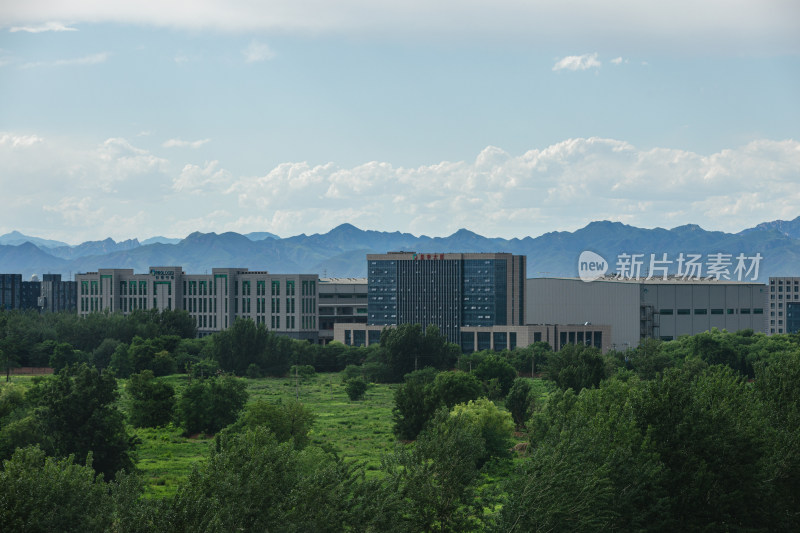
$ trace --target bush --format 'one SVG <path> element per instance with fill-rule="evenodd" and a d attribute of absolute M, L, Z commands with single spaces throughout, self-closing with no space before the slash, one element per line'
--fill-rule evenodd
<path fill-rule="evenodd" d="M 257 364 L 251 363 L 247 368 L 246 373 L 246 377 L 253 379 L 257 379 L 263 377 L 263 373 L 261 369 Z"/>
<path fill-rule="evenodd" d="M 177 403 L 177 418 L 186 435 L 204 432 L 210 434 L 216 433 L 236 420 L 247 399 L 246 385 L 244 381 L 230 376 L 222 376 L 204 380 L 195 380 L 186 388 Z"/>
<path fill-rule="evenodd" d="M 298 376 L 301 378 L 305 379 L 313 377 L 315 374 L 315 368 L 311 365 L 293 365 L 290 369 L 290 376 Z"/>
<path fill-rule="evenodd" d="M 436 375 L 431 392 L 438 402 L 450 409 L 457 404 L 462 403 L 479 398 L 482 392 L 482 387 L 480 382 L 474 375 L 463 372 L 442 372 Z"/>
<path fill-rule="evenodd" d="M 130 378 L 126 388 L 128 393 L 131 397 L 131 409 L 129 417 L 130 423 L 136 427 L 154 427 L 163 426 L 171 421 L 175 404 L 175 391 L 172 385 L 155 379 L 152 371 L 146 370 L 139 374 L 133 374 Z"/>
<path fill-rule="evenodd" d="M 343 383 L 351 379 L 357 378 L 363 376 L 362 367 L 358 365 L 347 365 L 342 372 L 342 377 Z"/>
<path fill-rule="evenodd" d="M 165 350 L 155 354 L 151 364 L 151 368 L 155 376 L 162 376 L 174 374 L 177 372 L 177 367 L 176 360 Z"/>
<path fill-rule="evenodd" d="M 345 389 L 348 396 L 351 401 L 357 401 L 363 399 L 364 396 L 367 389 L 367 383 L 363 379 L 359 378 L 352 378 L 354 379 L 347 380 L 345 384 Z"/>
<path fill-rule="evenodd" d="M 74 464 L 72 457 L 61 459 L 46 456 L 39 447 L 19 448 L 10 460 L 3 461 L 3 467 L 0 472 L 0 521 L 5 531 L 27 531 L 100 532 L 111 530 L 112 502 L 106 485 L 91 467 L 91 458 L 86 466 Z"/>
<path fill-rule="evenodd" d="M 316 417 L 312 412 L 301 403 L 294 401 L 286 403 L 270 403 L 260 400 L 254 404 L 247 406 L 236 422 L 220 433 L 222 443 L 232 435 L 258 428 L 266 428 L 271 431 L 278 442 L 293 442 L 294 448 L 299 450 L 305 448 L 309 442 L 309 433 Z"/>
<path fill-rule="evenodd" d="M 547 368 L 547 377 L 563 390 L 571 388 L 577 393 L 586 388 L 596 388 L 605 377 L 605 363 L 598 348 L 570 344 L 550 356 Z"/>
<path fill-rule="evenodd" d="M 504 359 L 496 355 L 489 355 L 482 359 L 473 373 L 485 384 L 491 399 L 501 398 L 506 396 L 517 376 L 516 370 Z"/>
<path fill-rule="evenodd" d="M 485 453 L 484 460 L 493 457 L 508 457 L 514 426 L 510 414 L 499 409 L 489 399 L 481 398 L 464 404 L 456 405 L 451 412 L 452 416 L 462 416 L 477 429 L 485 442 Z"/>
<path fill-rule="evenodd" d="M 219 374 L 220 368 L 218 362 L 210 358 L 204 358 L 192 365 L 190 375 L 194 378 L 199 378 L 201 379 L 215 376 Z"/>

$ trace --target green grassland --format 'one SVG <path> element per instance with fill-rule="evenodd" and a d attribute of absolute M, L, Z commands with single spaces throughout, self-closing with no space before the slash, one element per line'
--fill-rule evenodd
<path fill-rule="evenodd" d="M 392 451 L 397 443 L 392 431 L 392 409 L 394 405 L 393 394 L 398 384 L 370 384 L 363 401 L 350 401 L 346 393 L 341 374 L 322 373 L 306 379 L 282 378 L 247 379 L 248 404 L 259 401 L 286 402 L 298 399 L 317 416 L 310 434 L 312 444 L 335 450 L 342 459 L 364 463 L 367 475 L 378 475 L 382 455 Z M 210 446 L 214 444 L 213 436 L 205 435 L 184 436 L 181 428 L 171 425 L 161 428 L 130 428 L 140 441 L 137 450 L 137 467 L 142 475 L 148 496 L 158 498 L 173 495 L 197 462 L 208 456 Z M 188 376 L 181 374 L 161 378 L 172 384 L 179 395 L 188 383 Z M 119 407 L 127 413 L 129 400 L 125 391 L 127 380 L 119 380 L 120 392 Z M 546 397 L 548 388 L 545 382 L 536 378 L 533 382 L 535 394 L 542 400 Z M 12 382 L 24 388 L 31 387 L 32 378 L 25 376 L 13 376 Z"/>
<path fill-rule="evenodd" d="M 247 379 L 248 403 L 260 401 L 279 402 L 293 401 L 297 398 L 317 416 L 310 435 L 312 444 L 332 447 L 344 459 L 364 463 L 368 472 L 376 471 L 380 465 L 381 455 L 393 449 L 395 440 L 392 430 L 393 389 L 398 385 L 371 384 L 362 401 L 349 401 L 341 377 L 337 374 L 317 374 L 313 377 L 296 381 L 292 378 Z M 143 475 L 149 495 L 158 497 L 171 495 L 191 471 L 194 464 L 207 456 L 209 446 L 213 445 L 213 437 L 204 435 L 184 437 L 180 428 L 169 426 L 155 429 L 136 429 L 135 433 L 142 441 L 138 448 L 138 467 Z M 175 375 L 164 378 L 175 386 L 178 393 L 189 382 L 186 375 Z M 126 399 L 124 394 L 120 405 L 125 410 Z"/>

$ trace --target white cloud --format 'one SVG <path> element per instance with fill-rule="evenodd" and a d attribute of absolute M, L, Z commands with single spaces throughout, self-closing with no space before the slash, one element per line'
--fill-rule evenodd
<path fill-rule="evenodd" d="M 266 44 L 258 42 L 254 40 L 242 51 L 246 63 L 260 62 L 274 58 L 276 53 Z"/>
<path fill-rule="evenodd" d="M 219 167 L 219 161 L 211 161 L 202 166 L 190 164 L 185 165 L 180 174 L 173 182 L 172 188 L 177 191 L 204 192 L 209 192 L 213 189 L 218 191 L 222 185 L 229 183 L 233 176 L 226 170 Z"/>
<path fill-rule="evenodd" d="M 675 0 L 671 2 L 644 2 L 633 0 L 575 0 L 570 2 L 502 0 L 439 0 L 435 2 L 428 0 L 349 0 L 344 4 L 327 0 L 272 0 L 266 3 L 247 0 L 194 0 L 188 10 L 185 3 L 156 0 L 139 0 L 135 2 L 109 2 L 105 0 L 26 0 L 22 2 L 0 2 L 0 18 L 7 26 L 34 27 L 52 20 L 63 20 L 96 24 L 106 22 L 190 29 L 209 29 L 232 32 L 329 33 L 348 36 L 402 36 L 409 39 L 459 37 L 472 40 L 484 36 L 552 43 L 598 47 L 626 43 L 633 50 L 642 50 L 643 42 L 667 50 L 680 48 L 688 54 L 711 47 L 728 54 L 758 51 L 800 52 L 800 4 L 794 0 L 736 1 L 733 8 L 730 0 Z"/>
<path fill-rule="evenodd" d="M 626 60 L 621 57 L 618 57 L 613 59 L 609 62 L 615 65 L 619 65 L 623 63 L 623 62 L 627 63 L 629 61 L 627 60 Z"/>
<path fill-rule="evenodd" d="M 167 148 L 172 148 L 176 147 L 189 148 L 196 149 L 209 142 L 210 142 L 210 139 L 204 139 L 193 141 L 186 141 L 176 138 L 174 139 L 170 139 L 166 141 L 162 144 L 162 147 Z"/>
<path fill-rule="evenodd" d="M 110 55 L 107 51 L 78 58 L 57 60 L 53 61 L 37 62 L 30 62 L 22 65 L 21 68 L 27 69 L 41 67 L 81 66 L 94 65 L 104 63 Z"/>
<path fill-rule="evenodd" d="M 598 54 L 594 53 L 592 54 L 585 54 L 578 56 L 567 56 L 557 61 L 551 70 L 555 71 L 562 70 L 581 71 L 593 68 L 600 68 L 602 64 L 597 60 Z"/>
<path fill-rule="evenodd" d="M 42 138 L 36 135 L 22 135 L 0 132 L 0 145 L 8 145 L 15 148 L 20 147 L 28 147 L 43 141 Z"/>
<path fill-rule="evenodd" d="M 19 26 L 11 27 L 9 31 L 13 33 L 16 32 L 24 32 L 33 33 L 52 32 L 77 31 L 76 28 L 69 27 L 59 22 L 50 21 L 34 26 Z"/>
<path fill-rule="evenodd" d="M 86 224 L 94 222 L 98 216 L 105 209 L 99 209 L 91 207 L 91 198 L 87 196 L 82 198 L 74 197 L 66 197 L 59 199 L 57 203 L 52 205 L 44 205 L 43 210 L 47 212 L 51 212 L 59 214 L 67 222 L 73 224 L 82 223 Z"/>
<path fill-rule="evenodd" d="M 446 161 L 414 167 L 402 167 L 383 160 L 348 166 L 286 162 L 260 175 L 234 176 L 221 161 L 196 162 L 160 158 L 122 138 L 111 138 L 95 146 L 84 146 L 71 139 L 43 138 L 34 133 L 4 132 L 0 134 L 0 189 L 6 191 L 6 219 L 28 228 L 42 228 L 37 233 L 71 242 L 108 236 L 119 238 L 159 234 L 168 226 L 175 235 L 195 231 L 272 231 L 282 235 L 323 232 L 345 221 L 367 229 L 410 231 L 417 234 L 446 235 L 464 226 L 488 236 L 519 237 L 557 230 L 574 230 L 593 220 L 610 219 L 645 227 L 667 227 L 694 222 L 708 229 L 735 231 L 775 218 L 793 219 L 800 214 L 797 178 L 800 173 L 800 141 L 760 140 L 707 155 L 673 148 L 640 148 L 621 140 L 602 138 L 574 138 L 514 155 L 491 145 L 467 161 Z"/>

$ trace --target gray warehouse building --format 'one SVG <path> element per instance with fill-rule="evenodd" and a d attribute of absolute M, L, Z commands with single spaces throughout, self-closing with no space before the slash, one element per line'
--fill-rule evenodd
<path fill-rule="evenodd" d="M 714 328 L 732 331 L 751 329 L 760 332 L 767 332 L 767 288 L 764 284 L 710 280 L 656 279 L 619 279 L 608 277 L 589 282 L 576 278 L 535 278 L 527 280 L 526 314 L 529 324 L 600 324 L 610 326 L 610 335 L 604 341 L 603 350 L 635 348 L 643 338 L 675 339 L 680 336 L 700 333 Z"/>

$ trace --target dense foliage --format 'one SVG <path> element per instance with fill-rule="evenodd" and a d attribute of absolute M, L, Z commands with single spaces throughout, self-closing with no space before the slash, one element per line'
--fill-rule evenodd
<path fill-rule="evenodd" d="M 24 531 L 489 531 L 800 530 L 800 335 L 711 332 L 667 342 L 649 339 L 633 350 L 603 354 L 591 347 L 573 346 L 554 353 L 541 343 L 508 351 L 461 355 L 433 328 L 408 327 L 385 331 L 379 346 L 359 348 L 333 343 L 325 347 L 278 337 L 249 321 L 239 321 L 226 333 L 195 340 L 178 315 L 140 314 L 127 323 L 117 315 L 95 315 L 63 338 L 57 330 L 72 319 L 0 312 L 0 346 L 11 365 L 51 361 L 62 369 L 53 377 L 35 378 L 31 386 L 0 385 L 0 523 L 4 529 Z M 399 442 L 368 468 L 339 457 L 349 443 L 325 440 L 313 426 L 326 416 L 287 398 L 305 381 L 328 392 L 328 378 L 315 373 L 342 370 L 338 403 L 365 419 L 373 393 L 360 403 L 346 402 L 346 383 L 403 382 L 370 390 L 394 391 L 393 427 Z M 143 497 L 134 469 L 136 440 L 130 426 L 165 425 L 174 432 L 217 434 L 207 454 L 171 497 Z M 285 375 L 293 365 L 292 378 L 279 380 L 284 400 L 254 401 L 247 406 L 247 382 L 256 390 L 261 384 L 229 375 Z M 515 427 L 523 436 L 519 455 L 511 455 Z M 123 395 L 120 399 L 117 379 L 124 376 Z M 522 376 L 542 374 L 545 382 Z M 177 371 L 184 376 L 159 377 Z"/>

